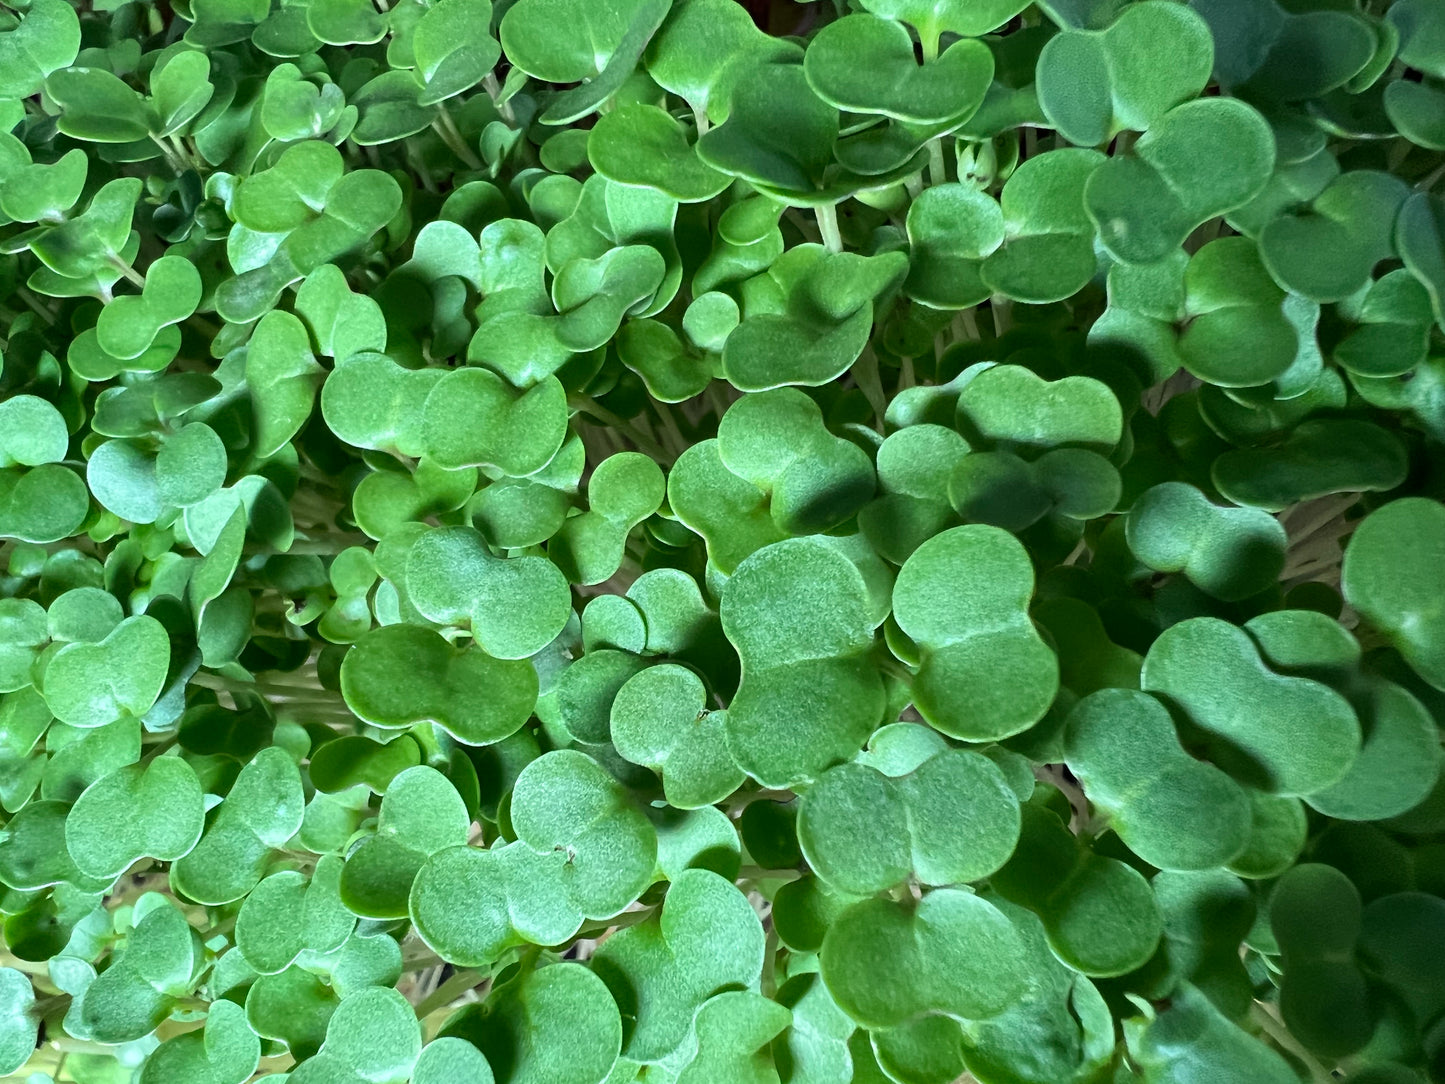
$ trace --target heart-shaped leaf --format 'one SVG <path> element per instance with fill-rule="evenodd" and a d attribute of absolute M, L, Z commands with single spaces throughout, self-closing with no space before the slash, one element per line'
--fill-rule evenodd
<path fill-rule="evenodd" d="M 1290 795 L 1310 794 L 1340 780 L 1360 747 L 1360 725 L 1348 702 L 1330 688 L 1307 678 L 1279 675 L 1266 666 L 1246 633 L 1222 620 L 1201 616 L 1178 623 L 1159 636 L 1147 654 L 1142 675 L 1143 688 L 1163 695 L 1212 739 L 1212 753 L 1233 775 L 1272 793 Z"/>
<path fill-rule="evenodd" d="M 748 986 L 757 980 L 763 962 L 763 930 L 743 895 L 723 878 L 707 870 L 693 869 L 682 872 L 672 883 L 660 909 L 650 920 L 617 933 L 594 956 L 594 970 L 607 984 L 627 1019 L 634 1022 L 622 1050 L 623 1056 L 642 1063 L 658 1062 L 674 1052 L 684 1040 L 699 1008 L 718 990 Z"/>
<path fill-rule="evenodd" d="M 820 97 L 841 110 L 882 115 L 917 124 L 957 123 L 967 119 L 979 106 L 993 74 L 993 56 L 981 42 L 960 40 L 920 66 L 914 58 L 912 41 L 904 26 L 873 14 L 859 13 L 832 22 L 812 39 L 804 56 L 804 71 L 811 89 Z"/>
<path fill-rule="evenodd" d="M 1219 769 L 1190 757 L 1180 745 L 1167 710 L 1155 698 L 1125 688 L 1097 691 L 1078 703 L 1069 714 L 1065 741 L 1066 761 L 1095 805 L 1109 811 L 1115 832 L 1144 860 L 1162 869 L 1209 869 L 1226 863 L 1245 848 L 1251 822 L 1250 806 L 1243 789 Z"/>
<path fill-rule="evenodd" d="M 340 677 L 341 691 L 350 709 L 367 722 L 388 729 L 405 729 L 423 722 L 432 722 L 467 744 L 484 745 L 503 739 L 519 729 L 531 713 L 537 694 L 536 672 L 526 663 L 495 658 L 476 645 L 456 649 L 438 633 L 416 625 L 400 624 L 373 629 L 356 642 L 343 660 Z M 480 686 L 492 691 L 485 700 L 474 697 L 471 690 Z"/>
<path fill-rule="evenodd" d="M 1342 590 L 1347 600 L 1369 623 L 1385 632 L 1418 675 L 1435 688 L 1445 688 L 1445 613 L 1440 606 L 1441 593 L 1436 584 L 1440 565 L 1434 560 L 1445 526 L 1445 511 L 1434 501 L 1412 497 L 1391 502 L 1367 516 L 1348 541 L 1342 571 Z"/>
<path fill-rule="evenodd" d="M 1023 942 L 1005 915 L 983 898 L 961 889 L 935 889 L 918 900 L 904 903 L 873 899 L 856 903 L 841 914 L 829 929 L 819 956 L 821 975 L 838 1007 L 866 1027 L 892 1027 L 931 1012 L 968 1020 L 985 1019 L 1004 1011 L 1026 987 L 1027 959 Z"/>
<path fill-rule="evenodd" d="M 94 876 L 117 876 L 143 856 L 172 862 L 188 853 L 200 839 L 204 821 L 203 794 L 193 768 L 180 758 L 161 756 L 146 765 L 128 765 L 98 779 L 79 797 L 66 820 L 66 848 L 79 869 Z"/>
<path fill-rule="evenodd" d="M 894 615 L 901 630 L 921 646 L 921 658 L 912 689 L 913 702 L 925 719 L 946 734 L 972 741 L 994 740 L 1022 731 L 1040 719 L 1052 701 L 1058 683 L 1058 662 L 1028 619 L 1027 606 L 1033 591 L 1033 571 L 1023 546 L 1003 529 L 985 525 L 968 525 L 941 532 L 915 550 L 900 570 L 893 594 Z M 968 688 L 966 700 L 959 697 L 959 689 Z"/>
<path fill-rule="evenodd" d="M 1213 61 L 1213 43 L 1207 23 L 1187 7 L 1147 0 L 1127 7 L 1103 30 L 1068 29 L 1050 39 L 1038 57 L 1037 89 L 1039 102 L 1052 125 L 1069 141 L 1082 147 L 1104 144 L 1122 129 L 1145 131 L 1168 110 L 1197 95 L 1208 81 Z"/>
<path fill-rule="evenodd" d="M 1182 572 L 1193 584 L 1214 597 L 1229 601 L 1247 598 L 1274 584 L 1285 566 L 1286 532 L 1276 519 L 1255 508 L 1234 508 L 1212 504 L 1198 489 L 1183 482 L 1166 482 L 1148 489 L 1135 502 L 1128 515 L 1126 533 L 1130 551 L 1147 566 L 1160 572 Z"/>
<path fill-rule="evenodd" d="M 1103 245 L 1114 257 L 1127 263 L 1146 264 L 1162 259 L 1181 245 L 1190 232 L 1202 222 L 1246 204 L 1264 188 L 1274 167 L 1275 145 L 1273 134 L 1261 115 L 1241 100 L 1210 97 L 1180 104 L 1152 123 L 1135 145 L 1134 157 L 1112 157 L 1089 175 L 1084 190 L 1084 204 Z"/>
<path fill-rule="evenodd" d="M 767 546 L 740 563 L 723 591 L 720 612 L 724 630 L 743 661 L 743 679 L 730 705 L 726 725 L 729 752 L 743 770 L 767 786 L 786 787 L 794 781 L 814 777 L 831 763 L 850 757 L 879 722 L 883 707 L 883 689 L 877 672 L 866 658 L 877 622 L 862 573 L 842 552 L 818 539 L 798 537 Z"/>
<path fill-rule="evenodd" d="M 980 880 L 1004 864 L 1012 852 L 1018 834 L 1018 802 L 1000 770 L 984 756 L 969 751 L 955 750 L 936 754 L 904 773 L 885 772 L 863 764 L 840 765 L 823 774 L 801 799 L 798 812 L 798 839 L 810 867 L 838 892 L 864 897 L 891 888 L 911 877 L 926 885 L 949 885 Z M 937 830 L 944 822 L 950 826 L 945 833 Z"/>
<path fill-rule="evenodd" d="M 124 718 L 142 716 L 153 706 L 163 687 L 170 661 L 170 641 L 164 627 L 155 618 L 143 615 L 125 619 L 99 643 L 73 643 L 65 645 L 51 658 L 45 674 L 43 689 L 49 708 L 59 720 L 80 727 L 100 727 Z"/>
<path fill-rule="evenodd" d="M 744 775 L 731 758 L 726 745 L 726 712 L 707 710 L 705 684 L 688 668 L 668 663 L 646 669 L 628 679 L 612 702 L 610 734 L 613 744 L 625 759 L 656 770 L 662 778 L 668 803 L 678 808 L 699 808 L 727 798 L 743 781 Z"/>

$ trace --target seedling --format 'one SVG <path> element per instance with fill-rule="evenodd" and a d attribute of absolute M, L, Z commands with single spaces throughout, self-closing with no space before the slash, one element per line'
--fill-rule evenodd
<path fill-rule="evenodd" d="M 34 1084 L 956 1084 L 1420 1084 L 1445 1080 L 1445 195 L 1445 10 L 1437 0 L 368 0 L 5 1 L 0 32 L 0 1075 Z"/>

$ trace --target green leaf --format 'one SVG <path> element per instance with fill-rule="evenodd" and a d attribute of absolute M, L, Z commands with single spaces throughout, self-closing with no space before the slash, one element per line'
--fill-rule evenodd
<path fill-rule="evenodd" d="M 731 183 L 729 177 L 704 163 L 689 143 L 683 126 L 658 107 L 642 103 L 629 103 L 602 114 L 588 135 L 587 157 L 598 173 L 616 183 L 653 189 L 683 203 L 700 202 L 714 197 Z"/>
<path fill-rule="evenodd" d="M 1006 917 L 986 900 L 968 891 L 945 888 L 926 893 L 921 900 L 902 903 L 875 898 L 853 904 L 834 921 L 823 943 L 819 958 L 821 975 L 838 1007 L 865 1027 L 892 1027 L 931 1012 L 968 1020 L 985 1019 L 1004 1011 L 1027 985 L 1027 960 L 1023 942 Z"/>
<path fill-rule="evenodd" d="M 501 53 L 501 46 L 488 33 L 492 16 L 492 0 L 444 0 L 427 9 L 413 31 L 411 40 L 417 76 L 424 88 L 418 100 L 424 106 L 438 103 L 472 88 L 490 73 Z"/>
<path fill-rule="evenodd" d="M 1418 496 L 1390 502 L 1365 518 L 1348 541 L 1342 571 L 1342 591 L 1349 602 L 1367 622 L 1384 632 L 1418 675 L 1434 688 L 1445 688 L 1445 611 L 1441 607 L 1442 593 L 1436 582 L 1441 564 L 1433 559 L 1444 537 L 1445 511 L 1438 503 Z"/>
<path fill-rule="evenodd" d="M 167 1040 L 147 1059 L 139 1078 L 142 1084 L 173 1084 L 201 1080 L 223 1084 L 240 1084 L 254 1074 L 259 1064 L 261 1053 L 259 1040 L 247 1025 L 242 1007 L 230 1001 L 219 1000 L 210 1006 L 203 1030 L 186 1033 Z"/>
<path fill-rule="evenodd" d="M 326 954 L 340 947 L 352 933 L 356 918 L 342 904 L 339 889 L 344 862 L 336 855 L 321 855 L 309 878 L 300 872 L 285 870 L 272 874 L 260 882 L 246 897 L 237 916 L 235 942 L 248 964 L 262 975 L 279 973 L 304 953 Z"/>
<path fill-rule="evenodd" d="M 1167 709 L 1151 696 L 1128 689 L 1105 689 L 1082 699 L 1069 714 L 1065 739 L 1065 761 L 1084 787 L 1092 803 L 1110 814 L 1111 826 L 1125 843 L 1145 861 L 1161 869 L 1180 870 L 1210 869 L 1229 862 L 1245 848 L 1251 825 L 1251 810 L 1244 790 L 1218 768 L 1189 756 L 1180 744 Z"/>
<path fill-rule="evenodd" d="M 468 367 L 444 374 L 433 386 L 422 409 L 421 440 L 424 452 L 443 468 L 452 470 L 467 466 L 491 466 L 510 476 L 523 477 L 537 473 L 554 457 L 566 437 L 568 420 L 566 394 L 557 378 L 549 375 L 520 394 L 492 371 Z"/>
<path fill-rule="evenodd" d="M 1028 620 L 1027 606 L 1033 591 L 1033 572 L 1023 546 L 1007 533 L 993 526 L 970 525 L 943 531 L 915 550 L 900 570 L 893 594 L 894 615 L 902 631 L 921 646 L 921 659 L 912 690 L 913 702 L 925 719 L 947 734 L 968 740 L 995 740 L 1024 730 L 1042 718 L 1057 690 L 1058 662 Z M 968 687 L 966 702 L 959 699 L 959 688 Z"/>
<path fill-rule="evenodd" d="M 912 40 L 903 25 L 861 12 L 830 23 L 812 39 L 804 56 L 804 71 L 810 86 L 819 97 L 841 110 L 881 115 L 916 124 L 956 124 L 965 120 L 979 107 L 993 75 L 993 56 L 981 42 L 966 40 L 955 42 L 934 59 L 928 59 L 920 66 L 914 59 Z"/>
<path fill-rule="evenodd" d="M 90 875 L 115 877 L 144 856 L 171 862 L 190 852 L 203 834 L 204 808 L 201 786 L 191 766 L 177 757 L 158 757 L 148 765 L 128 765 L 104 776 L 85 789 L 66 819 L 66 847 L 78 868 Z"/>
<path fill-rule="evenodd" d="M 1130 1054 L 1140 1064 L 1144 1080 L 1152 1084 L 1176 1081 L 1201 1084 L 1215 1073 L 1224 1072 L 1264 1084 L 1292 1084 L 1298 1077 L 1282 1056 L 1259 1039 L 1244 1031 L 1218 1010 L 1199 989 L 1186 983 L 1172 994 L 1168 1008 L 1148 1020 L 1131 1019 L 1126 1026 L 1126 1040 Z"/>
<path fill-rule="evenodd" d="M 210 821 L 198 845 L 171 866 L 171 885 L 195 901 L 217 904 L 232 902 L 245 896 L 261 879 L 275 851 L 281 848 L 300 829 L 305 802 L 296 763 L 278 746 L 261 750 L 242 770 Z"/>
<path fill-rule="evenodd" d="M 1276 583 L 1285 563 L 1286 537 L 1283 527 L 1271 516 L 1255 508 L 1235 508 L 1213 504 L 1198 489 L 1183 482 L 1166 482 L 1145 491 L 1135 502 L 1126 519 L 1126 536 L 1131 553 L 1150 568 L 1162 572 L 1182 572 L 1191 583 L 1210 595 L 1230 602 L 1249 597 Z"/>
<path fill-rule="evenodd" d="M 418 723 L 433 722 L 467 744 L 482 745 L 501 740 L 518 730 L 531 714 L 537 693 L 536 672 L 525 663 L 495 658 L 476 644 L 454 649 L 440 634 L 416 625 L 400 624 L 374 629 L 362 637 L 348 652 L 341 666 L 341 690 L 348 706 L 360 718 L 385 729 L 407 729 Z M 485 700 L 474 697 L 471 690 L 479 685 L 493 690 Z"/>
<path fill-rule="evenodd" d="M 1036 802 L 1024 805 L 1020 845 L 1009 862 L 991 878 L 991 887 L 1003 897 L 1032 911 L 1041 920 L 1049 949 L 1067 966 L 1092 978 L 1126 974 L 1141 966 L 1155 953 L 1162 931 L 1162 917 L 1147 881 L 1133 866 L 1094 852 L 1087 843 L 1074 837 L 1054 811 Z"/>
<path fill-rule="evenodd" d="M 1273 794 L 1306 795 L 1337 782 L 1349 768 L 1360 747 L 1360 726 L 1353 710 L 1340 694 L 1315 680 L 1278 674 L 1265 664 L 1245 632 L 1217 618 L 1197 617 L 1175 624 L 1158 637 L 1146 656 L 1142 677 L 1143 688 L 1165 695 L 1211 742 L 1211 754 L 1238 778 Z"/>
<path fill-rule="evenodd" d="M 523 555 L 504 559 L 493 556 L 476 530 L 465 527 L 449 527 L 425 532 L 412 545 L 406 561 L 405 583 L 408 599 L 424 617 L 442 624 L 468 626 L 478 646 L 500 660 L 524 659 L 536 654 L 560 634 L 572 612 L 571 596 L 562 573 L 548 559 Z"/>
<path fill-rule="evenodd" d="M 0 98 L 23 99 L 39 91 L 47 76 L 55 70 L 67 67 L 76 59 L 81 43 L 81 31 L 75 9 L 63 0 L 34 0 L 18 23 L 9 24 L 0 36 Z"/>
<path fill-rule="evenodd" d="M 960 749 L 933 755 L 916 766 L 904 764 L 904 772 L 881 771 L 865 764 L 846 764 L 828 770 L 801 798 L 798 811 L 798 840 L 810 867 L 837 892 L 868 897 L 912 878 L 925 885 L 953 885 L 985 878 L 1008 861 L 1018 837 L 1018 802 L 1000 770 L 984 756 Z"/>
<path fill-rule="evenodd" d="M 1275 165 L 1275 137 L 1261 115 L 1239 99 L 1205 98 L 1175 106 L 1154 122 L 1135 145 L 1135 155 L 1111 157 L 1089 175 L 1084 188 L 1084 204 L 1103 245 L 1116 259 L 1135 264 L 1154 263 L 1176 250 L 1193 229 L 1207 220 L 1245 205 L 1263 190 Z"/>
<path fill-rule="evenodd" d="M 164 627 L 156 619 L 145 615 L 127 618 L 99 643 L 73 643 L 63 646 L 49 661 L 42 690 L 51 711 L 59 720 L 79 727 L 100 727 L 121 719 L 145 715 L 161 693 L 170 660 L 170 641 Z"/>
<path fill-rule="evenodd" d="M 650 1063 L 665 1059 L 683 1043 L 700 1009 L 717 991 L 754 984 L 763 966 L 764 940 L 762 927 L 741 891 L 715 873 L 692 868 L 675 877 L 659 912 L 646 922 L 629 927 L 608 939 L 593 958 L 593 968 L 608 986 L 631 1026 L 621 1054 L 637 1062 Z"/>
<path fill-rule="evenodd" d="M 535 970 L 525 969 L 492 993 L 485 1002 L 463 1009 L 444 1024 L 440 1037 L 461 1037 L 483 1051 L 499 1084 L 602 1084 L 610 1075 L 622 1043 L 622 1025 L 617 1006 L 602 981 L 582 964 L 563 962 Z"/>
<path fill-rule="evenodd" d="M 514 785 L 510 819 L 518 840 L 538 855 L 565 854 L 566 862 L 560 872 L 562 894 L 584 918 L 602 918 L 618 914 L 652 882 L 656 857 L 656 832 L 618 783 L 586 754 L 575 750 L 555 750 L 527 764 Z"/>
<path fill-rule="evenodd" d="M 678 1075 L 679 1084 L 703 1084 L 708 1081 L 726 1079 L 748 1084 L 769 1084 L 780 1079 L 772 1063 L 770 1044 L 792 1021 L 789 1010 L 773 1001 L 748 991 L 729 991 L 712 998 L 699 1009 L 694 1023 L 698 1047 L 697 1052 Z"/>
<path fill-rule="evenodd" d="M 31 466 L 59 462 L 65 458 L 69 445 L 69 435 L 63 415 L 49 402 L 34 395 L 16 395 L 0 403 L 0 467 L 8 468 L 16 465 Z"/>
<path fill-rule="evenodd" d="M 297 434 L 309 419 L 317 391 L 325 375 L 312 354 L 308 334 L 300 319 L 289 313 L 277 311 L 266 314 L 258 323 L 247 346 L 245 374 L 253 405 L 253 454 L 259 459 L 271 457 Z"/>
<path fill-rule="evenodd" d="M 9 1073 L 16 1072 L 28 1061 L 34 1051 L 39 1022 L 30 1016 L 30 1009 L 35 999 L 29 978 L 22 972 L 7 967 L 0 970 L 0 987 L 4 992 L 3 1002 L 5 1009 L 0 1019 L 0 1068 Z"/>
<path fill-rule="evenodd" d="M 349 854 L 339 882 L 340 899 L 352 913 L 369 918 L 398 918 L 407 915 L 407 899 L 416 875 L 431 854 L 466 841 L 470 819 L 460 796 L 446 777 L 431 767 L 423 765 L 406 769 L 390 782 L 377 820 L 375 833 Z"/>
<path fill-rule="evenodd" d="M 631 762 L 651 768 L 661 775 L 668 804 L 681 809 L 699 808 L 725 799 L 743 782 L 744 773 L 733 761 L 726 744 L 726 711 L 708 710 L 705 685 L 692 670 L 668 662 L 634 674 L 618 691 L 611 708 L 610 737 L 619 754 Z"/>
<path fill-rule="evenodd" d="M 104 69 L 82 66 L 61 68 L 49 74 L 45 82 L 46 94 L 62 109 L 58 123 L 61 131 L 74 138 L 96 143 L 127 143 L 146 138 L 158 124 L 154 112 L 137 92 L 112 73 Z"/>
<path fill-rule="evenodd" d="M 1085 208 L 1085 183 L 1105 159 L 1099 152 L 1081 148 L 1065 148 L 1026 160 L 1010 176 L 1000 196 L 1005 234 L 1003 245 L 986 257 L 979 270 L 982 282 L 992 291 L 1023 302 L 1039 304 L 1062 300 L 1077 292 L 1094 275 L 1096 262 L 1093 246 L 1095 226 Z"/>
<path fill-rule="evenodd" d="M 1103 30 L 1067 29 L 1050 39 L 1039 55 L 1037 83 L 1039 102 L 1050 123 L 1070 142 L 1084 147 L 1104 144 L 1122 129 L 1145 131 L 1170 109 L 1198 95 L 1208 81 L 1213 61 L 1213 43 L 1207 23 L 1186 6 L 1148 0 L 1127 7 Z"/>
<path fill-rule="evenodd" d="M 786 788 L 796 781 L 813 778 L 832 763 L 849 758 L 881 720 L 884 703 L 881 678 L 866 657 L 877 623 L 862 572 L 836 548 L 812 537 L 786 540 L 761 549 L 738 565 L 723 591 L 720 610 L 723 629 L 743 661 L 743 679 L 729 707 L 726 727 L 729 752 L 742 769 L 767 787 Z"/>

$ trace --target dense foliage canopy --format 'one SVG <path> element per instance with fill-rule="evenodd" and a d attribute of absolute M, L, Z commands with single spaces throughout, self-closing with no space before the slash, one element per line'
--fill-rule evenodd
<path fill-rule="evenodd" d="M 1260 1084 L 1445 1082 L 1445 199 L 1445 3 L 1434 0 L 93 0 L 3 0 L 0 45 L 0 1071 L 34 1084 L 631 1084 Z"/>

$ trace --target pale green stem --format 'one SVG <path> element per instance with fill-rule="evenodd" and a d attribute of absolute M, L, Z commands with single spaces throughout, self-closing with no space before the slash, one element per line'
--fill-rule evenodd
<path fill-rule="evenodd" d="M 422 158 L 418 146 L 412 142 L 407 142 L 406 147 L 407 156 L 415 173 L 419 176 L 424 190 L 431 194 L 437 194 L 438 190 L 436 184 Z"/>
<path fill-rule="evenodd" d="M 491 976 L 477 970 L 464 970 L 453 975 L 415 1007 L 415 1015 L 421 1020 L 433 1012 L 446 1006 L 459 997 L 482 984 L 490 984 Z"/>
<path fill-rule="evenodd" d="M 666 404 L 649 398 L 649 404 L 658 416 L 662 424 L 662 431 L 667 440 L 671 452 L 674 457 L 680 456 L 687 448 L 689 443 L 681 431 L 675 416 Z"/>
<path fill-rule="evenodd" d="M 502 91 L 501 83 L 497 80 L 495 73 L 489 72 L 484 78 L 483 82 L 484 88 L 490 96 L 502 119 L 509 125 L 515 125 L 516 119 L 510 101 L 499 101 Z"/>
<path fill-rule="evenodd" d="M 948 182 L 947 169 L 942 137 L 928 141 L 929 157 L 929 179 L 931 184 L 938 185 Z"/>
<path fill-rule="evenodd" d="M 830 203 L 816 205 L 814 210 L 822 240 L 829 251 L 837 253 L 843 251 L 842 241 L 838 223 L 836 205 Z"/>
<path fill-rule="evenodd" d="M 442 107 L 432 125 L 446 144 L 469 169 L 481 172 L 484 168 L 483 163 L 469 147 L 446 108 Z"/>
<path fill-rule="evenodd" d="M 766 997 L 772 998 L 776 991 L 776 959 L 778 944 L 778 933 L 769 920 L 765 941 L 763 970 L 760 979 L 760 991 Z"/>
<path fill-rule="evenodd" d="M 704 393 L 704 398 L 707 404 L 720 421 L 730 405 L 723 393 L 714 382 L 709 384 Z"/>
<path fill-rule="evenodd" d="M 993 314 L 995 336 L 1002 336 L 1011 326 L 1011 314 L 1012 300 L 1001 294 L 994 294 L 991 299 L 991 307 Z"/>
<path fill-rule="evenodd" d="M 708 132 L 710 127 L 710 123 L 705 110 L 693 106 L 692 110 L 694 118 L 697 136 L 700 137 Z"/>
<path fill-rule="evenodd" d="M 147 133 L 150 139 L 162 152 L 174 172 L 178 174 L 184 171 L 186 165 L 176 154 L 175 150 L 163 139 L 153 133 Z"/>
<path fill-rule="evenodd" d="M 928 142 L 929 162 L 929 182 L 934 185 L 947 183 L 947 169 L 943 144 L 943 137 L 936 137 Z M 923 63 L 927 65 L 937 59 L 939 52 L 939 35 L 935 30 L 920 34 L 920 41 Z"/>
<path fill-rule="evenodd" d="M 664 447 L 631 422 L 604 407 L 591 397 L 583 394 L 575 394 L 569 398 L 570 404 L 575 408 L 590 415 L 623 434 L 640 449 L 665 465 L 671 464 L 675 458 Z"/>
<path fill-rule="evenodd" d="M 1310 1073 L 1312 1082 L 1332 1082 L 1336 1079 L 1330 1071 L 1304 1047 L 1266 1007 L 1256 1001 L 1251 1007 L 1251 1018 L 1256 1022 L 1269 1038 L 1300 1061 Z"/>
<path fill-rule="evenodd" d="M 882 428 L 887 402 L 881 381 L 877 356 L 872 347 L 866 347 L 853 368 L 853 374 L 858 386 L 873 409 L 878 427 Z"/>
<path fill-rule="evenodd" d="M 1415 188 L 1420 191 L 1427 191 L 1433 188 L 1438 181 L 1445 175 L 1445 162 L 1415 184 Z"/>
<path fill-rule="evenodd" d="M 911 200 L 915 200 L 921 196 L 924 187 L 921 173 L 911 175 L 904 180 L 904 186 Z"/>
<path fill-rule="evenodd" d="M 29 290 L 23 287 L 18 287 L 15 292 L 25 304 L 49 324 L 55 324 L 56 318 Z"/>
<path fill-rule="evenodd" d="M 118 255 L 113 253 L 109 257 L 109 262 L 113 268 L 121 272 L 122 276 L 133 284 L 144 289 L 145 279 Z"/>
<path fill-rule="evenodd" d="M 182 142 L 180 137 L 173 133 L 167 137 L 170 143 L 181 160 L 190 168 L 194 168 L 195 164 L 194 157 L 188 147 Z"/>

